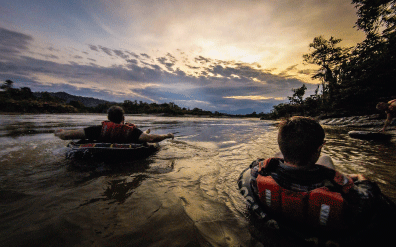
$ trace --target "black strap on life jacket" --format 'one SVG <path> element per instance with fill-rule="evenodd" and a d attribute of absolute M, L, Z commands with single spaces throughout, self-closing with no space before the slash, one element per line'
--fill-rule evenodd
<path fill-rule="evenodd" d="M 336 182 L 334 180 L 336 174 L 335 170 L 325 167 L 321 165 L 316 165 L 310 170 L 305 170 L 295 169 L 291 168 L 290 170 L 284 168 L 280 166 L 280 162 L 283 162 L 283 160 L 278 158 L 271 158 L 267 164 L 260 169 L 259 174 L 263 176 L 270 176 L 281 186 L 288 189 L 299 191 L 309 191 L 324 186 L 328 187 L 331 191 L 335 191 L 342 192 L 343 186 Z M 258 162 L 266 162 L 262 160 Z"/>

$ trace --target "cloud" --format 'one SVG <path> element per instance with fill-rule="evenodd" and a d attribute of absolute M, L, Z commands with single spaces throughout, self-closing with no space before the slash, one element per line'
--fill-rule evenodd
<path fill-rule="evenodd" d="M 168 69 L 169 70 L 173 70 L 172 67 L 173 65 L 174 67 L 174 63 L 170 62 L 166 62 L 169 60 L 165 57 L 159 57 L 161 58 L 157 58 L 157 61 L 162 64 L 166 66 Z"/>
<path fill-rule="evenodd" d="M 89 45 L 89 47 L 91 50 L 99 52 L 99 49 L 94 45 Z"/>
<path fill-rule="evenodd" d="M 113 50 L 114 54 L 120 57 L 120 58 L 127 59 L 129 58 L 129 56 L 125 54 L 124 53 L 123 51 L 119 50 Z"/>
<path fill-rule="evenodd" d="M 7 58 L 11 56 L 14 56 L 22 51 L 24 51 L 28 50 L 28 46 L 29 44 L 33 39 L 31 36 L 21 33 L 2 28 L 0 26 L 0 58 Z"/>
<path fill-rule="evenodd" d="M 12 36 L 13 42 L 5 41 L 0 42 L 4 46 L 11 46 L 16 51 L 9 53 L 7 62 L 0 61 L 0 76 L 4 79 L 10 79 L 15 81 L 17 86 L 29 86 L 34 91 L 64 91 L 75 94 L 99 98 L 112 101 L 135 100 L 160 103 L 167 102 L 173 102 L 183 107 L 193 108 L 198 107 L 205 110 L 218 111 L 237 111 L 241 109 L 252 109 L 258 112 L 269 111 L 271 106 L 284 100 L 285 96 L 290 94 L 290 89 L 300 87 L 303 82 L 294 78 L 273 74 L 268 70 L 262 68 L 256 64 L 214 59 L 200 55 L 196 56 L 180 51 L 176 53 L 166 52 L 165 55 L 156 57 L 148 54 L 89 44 L 87 48 L 93 51 L 106 54 L 120 59 L 107 66 L 100 66 L 91 62 L 97 62 L 97 57 L 87 55 L 87 59 L 77 54 L 81 52 L 70 55 L 79 61 L 66 63 L 60 59 L 56 60 L 46 60 L 51 57 L 56 58 L 50 54 L 37 58 L 26 55 L 21 55 L 19 51 L 26 51 L 34 41 L 32 37 L 21 33 L 4 30 L 2 31 Z M 296 65 L 289 67 L 286 71 L 298 70 Z"/>
<path fill-rule="evenodd" d="M 110 56 L 112 56 L 112 50 L 106 47 L 100 46 L 98 47 L 105 53 Z"/>

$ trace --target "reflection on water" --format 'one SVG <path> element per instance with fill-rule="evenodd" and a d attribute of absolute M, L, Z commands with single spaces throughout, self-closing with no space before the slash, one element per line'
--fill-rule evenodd
<path fill-rule="evenodd" d="M 349 129 L 326 128 L 326 144 L 323 152 L 332 157 L 335 162 L 338 169 L 345 173 L 362 173 L 379 184 L 384 193 L 396 199 L 394 168 L 396 152 L 395 139 L 388 141 L 374 141 L 362 140 L 349 137 L 347 133 Z"/>
<path fill-rule="evenodd" d="M 134 191 L 134 189 L 138 187 L 141 183 L 143 181 L 149 176 L 145 175 L 138 175 L 129 182 L 127 180 L 129 179 L 120 179 L 109 181 L 106 183 L 108 184 L 103 194 L 103 197 L 99 198 L 92 199 L 88 202 L 81 205 L 82 206 L 102 200 L 105 201 L 110 201 L 109 204 L 116 202 L 120 204 L 125 202 L 125 201 Z"/>
<path fill-rule="evenodd" d="M 256 159 L 268 157 L 278 152 L 276 127 L 274 122 L 254 119 L 230 119 L 139 116 L 127 116 L 125 120 L 136 123 L 142 130 L 150 128 L 153 133 L 164 134 L 170 132 L 176 133 L 176 140 L 167 140 L 161 143 L 161 150 L 145 159 L 73 161 L 65 158 L 67 141 L 55 138 L 52 133 L 57 128 L 79 128 L 98 124 L 107 117 L 103 114 L 79 115 L 66 115 L 1 115 L 0 124 L 0 242 L 5 246 L 206 246 L 263 246 L 259 241 L 264 242 L 264 246 L 287 246 L 288 244 L 274 232 L 255 234 L 246 218 L 246 208 L 242 197 L 237 190 L 236 180 L 243 169 Z M 322 152 L 333 157 L 336 167 L 344 173 L 361 173 L 378 182 L 382 190 L 392 199 L 396 199 L 395 169 L 394 164 L 396 146 L 394 142 L 374 142 L 352 139 L 347 134 L 348 129 L 326 128 L 326 144 Z"/>

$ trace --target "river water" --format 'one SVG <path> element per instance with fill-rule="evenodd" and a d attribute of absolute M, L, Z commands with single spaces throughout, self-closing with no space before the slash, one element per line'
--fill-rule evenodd
<path fill-rule="evenodd" d="M 60 128 L 68 129 L 85 127 L 98 124 L 107 117 L 101 114 L 83 115 L 42 114 L 38 115 L 0 115 L 0 246 L 241 246 L 286 246 L 282 239 L 271 236 L 263 236 L 269 241 L 264 245 L 257 240 L 252 233 L 250 224 L 246 217 L 245 203 L 238 191 L 236 181 L 240 173 L 255 159 L 269 157 L 278 151 L 276 122 L 255 119 L 163 117 L 140 115 L 126 115 L 126 121 L 134 123 L 143 130 L 150 128 L 153 133 L 164 134 L 170 132 L 175 133 L 175 139 L 161 142 L 161 150 L 146 159 L 111 162 L 112 161 L 77 162 L 65 158 L 68 141 L 60 140 L 53 135 L 53 131 Z M 362 173 L 378 183 L 384 194 L 396 201 L 396 148 L 394 139 L 389 142 L 373 142 L 354 139 L 347 136 L 348 129 L 326 128 L 326 143 L 322 152 L 333 157 L 337 169 L 345 173 Z"/>

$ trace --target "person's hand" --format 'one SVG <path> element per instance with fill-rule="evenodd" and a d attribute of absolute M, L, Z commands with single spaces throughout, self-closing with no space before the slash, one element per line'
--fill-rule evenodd
<path fill-rule="evenodd" d="M 171 138 L 173 141 L 174 137 L 174 134 L 173 133 L 169 133 L 168 135 L 167 133 L 167 138 Z"/>
<path fill-rule="evenodd" d="M 368 180 L 361 174 L 351 174 L 347 175 L 355 182 L 356 181 L 361 181 Z"/>
<path fill-rule="evenodd" d="M 63 136 L 64 129 L 63 131 L 63 129 L 59 129 L 55 131 L 54 134 L 55 136 L 59 137 Z"/>

